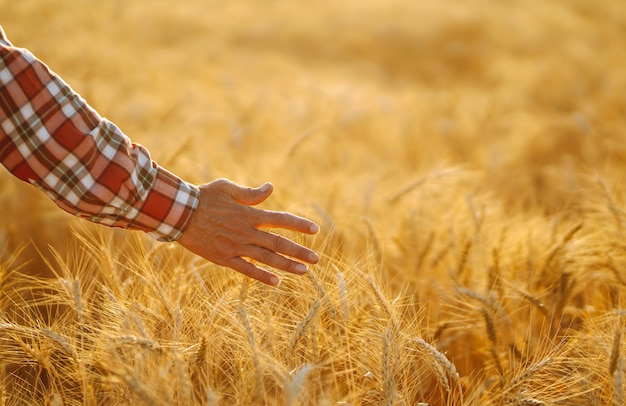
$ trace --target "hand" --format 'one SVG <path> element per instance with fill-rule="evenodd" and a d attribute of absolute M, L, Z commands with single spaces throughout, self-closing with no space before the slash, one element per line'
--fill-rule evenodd
<path fill-rule="evenodd" d="M 307 269 L 303 262 L 314 264 L 320 259 L 315 252 L 286 238 L 260 228 L 279 228 L 293 230 L 308 234 L 316 234 L 320 228 L 313 222 L 289 213 L 263 210 L 250 207 L 266 200 L 272 192 L 273 187 L 269 182 L 258 188 L 241 187 L 226 179 L 219 179 L 201 186 L 198 206 L 190 218 L 188 226 L 178 241 L 184 247 L 208 260 L 217 264 L 229 267 L 243 274 L 267 284 L 275 286 L 279 283 L 278 277 L 273 273 L 257 266 L 243 258 L 248 258 L 271 267 L 296 274 L 304 274 Z"/>

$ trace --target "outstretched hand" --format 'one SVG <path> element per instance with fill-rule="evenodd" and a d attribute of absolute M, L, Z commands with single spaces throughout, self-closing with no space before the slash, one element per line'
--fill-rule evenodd
<path fill-rule="evenodd" d="M 252 263 L 248 259 L 285 271 L 302 275 L 307 269 L 303 262 L 314 264 L 320 259 L 315 252 L 284 237 L 261 229 L 264 228 L 282 228 L 313 235 L 319 231 L 319 227 L 313 222 L 289 213 L 264 210 L 251 207 L 265 201 L 273 191 L 273 187 L 269 182 L 256 189 L 240 186 L 226 179 L 219 179 L 201 186 L 198 206 L 190 219 L 186 229 L 178 241 L 184 247 L 208 260 L 217 264 L 229 267 L 245 275 L 275 287 L 280 281 L 275 274 Z"/>

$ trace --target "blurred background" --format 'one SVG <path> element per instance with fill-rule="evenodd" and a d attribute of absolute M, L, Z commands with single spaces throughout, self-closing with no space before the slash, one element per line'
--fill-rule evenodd
<path fill-rule="evenodd" d="M 623 44 L 626 37 L 626 3 L 620 0 L 570 1 L 419 0 L 269 1 L 158 0 L 142 1 L 0 0 L 0 22 L 14 45 L 29 49 L 59 74 L 101 114 L 119 125 L 133 141 L 146 145 L 157 162 L 191 182 L 200 183 L 222 176 L 250 186 L 272 180 L 277 192 L 267 205 L 313 217 L 327 227 L 344 228 L 353 238 L 365 235 L 361 220 L 366 217 L 382 239 L 394 233 L 394 224 L 408 212 L 421 212 L 422 228 L 435 228 L 455 200 L 487 195 L 507 213 L 559 214 L 585 200 L 600 178 L 619 204 L 626 156 L 626 58 Z M 62 248 L 68 237 L 68 227 L 74 221 L 26 184 L 19 183 L 5 171 L 0 174 L 1 235 L 5 255 L 30 238 L 44 253 L 48 244 Z M 32 245 L 22 255 L 32 261 L 33 272 L 43 272 Z"/>

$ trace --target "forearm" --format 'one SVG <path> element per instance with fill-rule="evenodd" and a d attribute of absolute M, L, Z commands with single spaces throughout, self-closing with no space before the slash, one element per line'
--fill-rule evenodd
<path fill-rule="evenodd" d="M 0 43 L 0 160 L 14 175 L 40 188 L 63 209 L 73 214 L 93 221 L 111 226 L 143 230 L 160 240 L 171 241 L 179 237 L 198 202 L 198 189 L 165 170 L 152 161 L 147 149 L 131 142 L 116 125 L 101 117 L 75 92 L 45 65 L 26 50 L 15 48 L 4 38 Z"/>

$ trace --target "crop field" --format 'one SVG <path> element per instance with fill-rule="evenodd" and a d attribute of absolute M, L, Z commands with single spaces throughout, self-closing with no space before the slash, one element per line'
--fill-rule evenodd
<path fill-rule="evenodd" d="M 253 187 L 271 180 L 276 192 L 260 207 L 291 212 L 316 220 L 322 230 L 314 237 L 276 231 L 318 251 L 322 259 L 301 277 L 282 273 L 279 287 L 266 286 L 194 256 L 175 243 L 157 243 L 142 233 L 96 226 L 63 212 L 37 190 L 0 170 L 0 405 L 68 405 L 623 405 L 626 401 L 626 9 L 624 0 L 512 1 L 478 0 L 274 0 L 86 1 L 0 0 L 0 23 L 15 46 L 28 48 L 133 140 L 146 146 L 156 162 L 196 185 L 222 177 Z"/>

